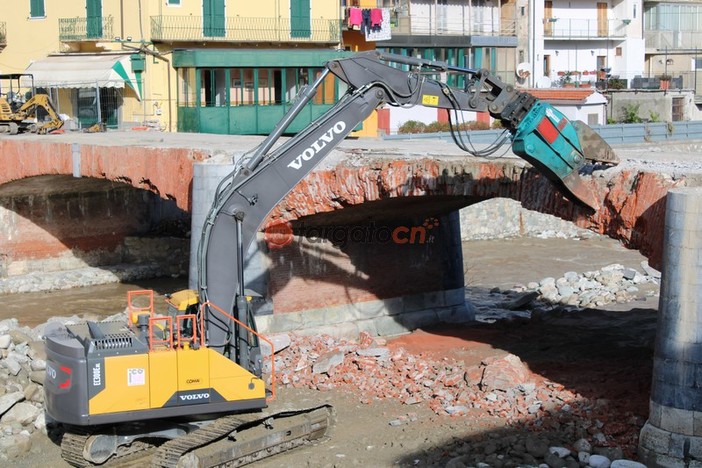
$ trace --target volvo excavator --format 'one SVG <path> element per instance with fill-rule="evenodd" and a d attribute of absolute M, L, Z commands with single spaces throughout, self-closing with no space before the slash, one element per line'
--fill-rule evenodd
<path fill-rule="evenodd" d="M 45 134 L 59 129 L 63 126 L 63 122 L 47 94 L 36 93 L 32 74 L 2 74 L 0 78 L 0 133 L 8 133 L 13 135 L 27 132 L 32 133 Z M 38 113 L 39 108 L 46 113 L 46 119 L 40 119 Z M 26 96 L 21 92 L 27 89 Z"/>
<path fill-rule="evenodd" d="M 611 166 L 619 162 L 609 146 L 586 124 L 571 121 L 550 105 L 508 85 L 486 69 L 465 69 L 438 62 L 376 52 L 364 52 L 329 61 L 313 85 L 302 89 L 290 109 L 268 137 L 248 154 L 220 184 L 203 228 L 198 255 L 198 291 L 177 292 L 169 300 L 169 313 L 162 316 L 153 313 L 153 295 L 141 306 L 130 296 L 127 321 L 87 322 L 59 328 L 46 334 L 47 364 L 45 387 L 46 408 L 50 417 L 63 425 L 62 456 L 73 466 L 150 465 L 162 467 L 189 466 L 239 466 L 302 444 L 326 438 L 333 423 L 333 409 L 326 406 L 269 414 L 266 406 L 274 394 L 274 357 L 262 355 L 261 337 L 257 332 L 244 276 L 244 255 L 271 210 L 356 127 L 381 106 L 427 106 L 451 111 L 452 134 L 457 145 L 479 157 L 497 149 L 500 143 L 477 151 L 456 127 L 462 111 L 485 111 L 503 123 L 515 154 L 528 161 L 560 188 L 563 195 L 596 211 L 599 201 L 578 174 L 587 165 Z M 304 130 L 273 149 L 283 134 L 331 72 L 349 87 L 333 107 Z M 439 78 L 448 74 L 463 76 L 466 83 L 461 88 L 449 86 Z"/>

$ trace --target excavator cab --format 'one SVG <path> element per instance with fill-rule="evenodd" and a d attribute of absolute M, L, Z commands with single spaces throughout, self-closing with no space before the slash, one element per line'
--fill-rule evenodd
<path fill-rule="evenodd" d="M 0 133 L 7 133 L 14 134 L 27 132 L 44 134 L 62 127 L 63 123 L 47 94 L 36 94 L 33 75 L 29 74 L 17 73 L 19 74 L 0 74 Z"/>

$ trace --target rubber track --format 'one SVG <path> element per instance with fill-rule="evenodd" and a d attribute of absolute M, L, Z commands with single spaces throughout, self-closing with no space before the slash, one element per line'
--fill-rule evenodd
<path fill-rule="evenodd" d="M 120 446 L 116 454 L 103 464 L 98 465 L 83 459 L 83 450 L 89 437 L 93 433 L 80 427 L 71 427 L 63 436 L 61 445 L 62 456 L 66 462 L 76 467 L 143 467 L 150 463 L 152 468 L 176 468 L 181 457 L 188 452 L 221 439 L 241 427 L 247 428 L 260 424 L 269 419 L 281 416 L 291 416 L 309 413 L 329 406 L 323 405 L 318 407 L 274 413 L 261 413 L 239 414 L 221 417 L 208 425 L 197 429 L 184 436 L 168 441 L 156 448 L 151 444 L 139 441 L 134 441 L 128 446 Z M 233 460 L 218 466 L 240 466 L 292 448 L 305 443 L 304 439 L 286 443 L 275 449 L 267 450 L 267 454 L 252 454 L 239 460 Z"/>
<path fill-rule="evenodd" d="M 227 435 L 242 425 L 260 420 L 264 420 L 268 418 L 261 419 L 260 413 L 249 414 L 225 416 L 220 418 L 208 425 L 200 428 L 183 436 L 169 441 L 160 446 L 153 457 L 151 466 L 154 468 L 176 468 L 181 456 L 187 452 L 218 440 Z"/>
<path fill-rule="evenodd" d="M 151 444 L 139 441 L 135 441 L 128 446 L 123 446 L 119 447 L 117 453 L 106 462 L 102 464 L 98 465 L 86 460 L 83 456 L 83 451 L 88 439 L 93 434 L 81 428 L 72 427 L 70 432 L 65 432 L 62 438 L 61 445 L 61 454 L 63 459 L 72 466 L 79 467 L 101 467 L 118 466 L 121 468 L 129 466 L 142 466 L 149 461 L 155 451 L 155 447 Z"/>

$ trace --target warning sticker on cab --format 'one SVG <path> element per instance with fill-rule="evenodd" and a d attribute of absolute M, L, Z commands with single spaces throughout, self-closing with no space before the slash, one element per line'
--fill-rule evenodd
<path fill-rule="evenodd" d="M 138 386 L 145 385 L 145 377 L 146 373 L 144 368 L 128 368 L 127 371 L 128 386 Z"/>
<path fill-rule="evenodd" d="M 431 106 L 438 106 L 439 102 L 439 96 L 437 95 L 423 95 L 422 98 L 422 105 Z"/>

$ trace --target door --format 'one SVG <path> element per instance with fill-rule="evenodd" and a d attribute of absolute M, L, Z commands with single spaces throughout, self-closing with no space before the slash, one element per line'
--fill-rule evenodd
<path fill-rule="evenodd" d="M 309 38 L 311 34 L 311 27 L 310 0 L 291 0 L 290 6 L 291 36 L 293 38 Z"/>
<path fill-rule="evenodd" d="M 600 37 L 608 37 L 608 18 L 607 20 L 608 7 L 607 3 L 603 3 L 597 2 L 597 35 Z"/>
<path fill-rule="evenodd" d="M 553 35 L 553 1 L 544 1 L 544 36 L 549 37 Z"/>
<path fill-rule="evenodd" d="M 551 56 L 549 55 L 544 55 L 543 68 L 543 72 L 544 76 L 546 76 L 550 78 L 551 74 Z"/>
<path fill-rule="evenodd" d="M 86 0 L 86 32 L 88 38 L 101 38 L 103 34 L 102 19 L 102 0 Z"/>
<path fill-rule="evenodd" d="M 203 0 L 203 34 L 207 37 L 225 37 L 225 7 L 224 0 Z"/>

